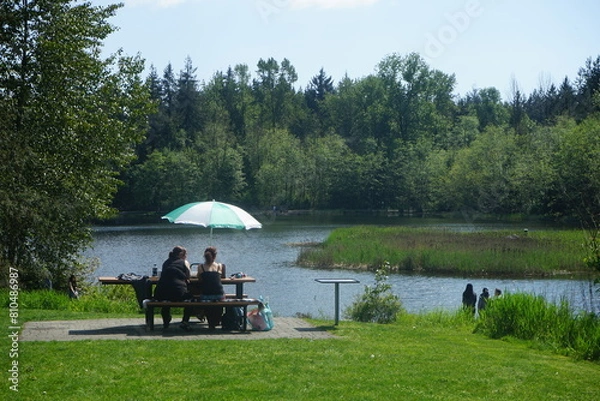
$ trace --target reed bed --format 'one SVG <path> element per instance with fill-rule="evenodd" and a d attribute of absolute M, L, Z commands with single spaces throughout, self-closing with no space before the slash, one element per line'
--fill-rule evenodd
<path fill-rule="evenodd" d="M 596 361 L 600 359 L 600 320 L 596 314 L 584 312 L 576 314 L 571 310 L 568 303 L 564 301 L 557 305 L 549 302 L 542 297 L 530 294 L 517 293 L 507 294 L 499 298 L 494 298 L 489 301 L 485 310 L 481 311 L 475 331 L 482 333 L 492 338 L 500 338 L 511 337 L 531 341 L 539 348 L 549 348 L 554 352 L 582 359 Z"/>
<path fill-rule="evenodd" d="M 576 230 L 560 231 L 536 231 L 518 235 L 511 231 L 455 232 L 445 229 L 423 228 L 358 226 L 337 229 L 319 246 L 307 248 L 300 254 L 298 262 L 303 265 L 315 267 L 326 267 L 373 269 L 388 261 L 393 271 L 445 274 L 494 275 L 501 276 L 544 276 L 579 273 L 587 271 L 583 261 L 585 253 L 582 245 L 585 241 L 584 232 Z"/>

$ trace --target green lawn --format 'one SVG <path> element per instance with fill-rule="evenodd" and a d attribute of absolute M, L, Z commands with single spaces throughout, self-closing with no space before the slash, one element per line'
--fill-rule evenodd
<path fill-rule="evenodd" d="M 339 338 L 330 340 L 289 340 L 226 341 L 212 340 L 193 342 L 156 340 L 50 342 L 20 342 L 19 347 L 19 394 L 12 393 L 6 379 L 0 391 L 0 399 L 31 400 L 262 400 L 462 400 L 600 400 L 600 364 L 583 361 L 533 349 L 525 342 L 513 340 L 493 340 L 473 332 L 474 324 L 458 323 L 441 315 L 404 316 L 396 323 L 388 325 L 342 322 L 333 332 Z M 2 340 L 2 368 L 7 379 L 9 340 L 5 335 Z M 79 318 L 82 313 L 52 312 L 51 319 Z M 37 319 L 44 312 L 24 310 L 21 314 L 21 321 Z M 10 326 L 6 315 L 0 319 L 5 328 Z M 314 322 L 318 325 L 330 322 Z"/>

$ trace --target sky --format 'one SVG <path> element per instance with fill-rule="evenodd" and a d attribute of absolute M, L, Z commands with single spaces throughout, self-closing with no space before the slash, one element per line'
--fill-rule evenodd
<path fill-rule="evenodd" d="M 138 54 L 161 74 L 170 62 L 176 74 L 183 69 L 186 58 L 190 58 L 200 81 L 208 82 L 214 74 L 239 64 L 247 64 L 254 78 L 258 61 L 272 57 L 280 63 L 286 57 L 298 73 L 297 89 L 305 87 L 321 68 L 338 83 L 345 75 L 355 80 L 376 73 L 378 63 L 391 54 L 407 55 L 413 52 L 419 53 L 430 67 L 456 76 L 455 95 L 462 96 L 474 89 L 496 87 L 505 100 L 510 99 L 515 87 L 527 95 L 537 88 L 546 88 L 553 83 L 558 86 L 567 76 L 573 84 L 587 59 L 600 57 L 600 0 L 424 0 L 420 1 L 394 0 L 120 0 L 124 5 L 109 22 L 119 29 L 105 40 L 104 54 L 108 55 L 120 49 L 130 56 Z M 107 0 L 90 0 L 92 4 L 104 6 L 118 2 Z"/>

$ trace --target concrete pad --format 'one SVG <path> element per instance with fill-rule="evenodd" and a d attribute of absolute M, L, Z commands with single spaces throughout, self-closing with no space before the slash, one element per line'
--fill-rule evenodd
<path fill-rule="evenodd" d="M 323 328 L 313 326 L 300 318 L 278 317 L 275 320 L 275 327 L 268 331 L 227 332 L 218 328 L 214 331 L 209 331 L 206 323 L 201 323 L 192 319 L 191 323 L 192 331 L 185 331 L 179 328 L 179 322 L 174 321 L 168 329 L 163 330 L 161 323 L 155 324 L 155 331 L 146 330 L 143 318 L 133 319 L 106 319 L 84 320 L 29 322 L 24 325 L 23 330 L 19 338 L 20 341 L 66 341 L 89 340 L 128 340 L 132 339 L 163 340 L 200 340 L 204 339 L 219 340 L 247 340 L 288 338 L 309 339 L 313 340 L 337 338 Z"/>

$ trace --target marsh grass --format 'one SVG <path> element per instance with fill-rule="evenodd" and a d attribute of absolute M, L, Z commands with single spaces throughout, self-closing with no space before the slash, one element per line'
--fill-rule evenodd
<path fill-rule="evenodd" d="M 337 267 L 374 269 L 387 261 L 395 271 L 446 274 L 455 274 L 519 276 L 543 276 L 586 271 L 583 261 L 584 254 L 582 246 L 585 236 L 581 231 L 538 231 L 517 235 L 510 231 L 499 231 L 462 233 L 441 229 L 423 228 L 357 226 L 335 229 L 321 246 L 308 248 L 302 251 L 298 260 L 299 264 L 322 267 Z"/>
<path fill-rule="evenodd" d="M 499 298 L 490 299 L 485 309 L 480 315 L 476 330 L 492 338 L 499 338 L 512 337 L 533 342 L 538 347 L 551 349 L 555 352 L 581 359 L 600 361 L 600 320 L 596 314 L 584 312 L 574 313 L 566 300 L 558 304 L 551 303 L 541 296 L 522 293 L 506 294 Z"/>

